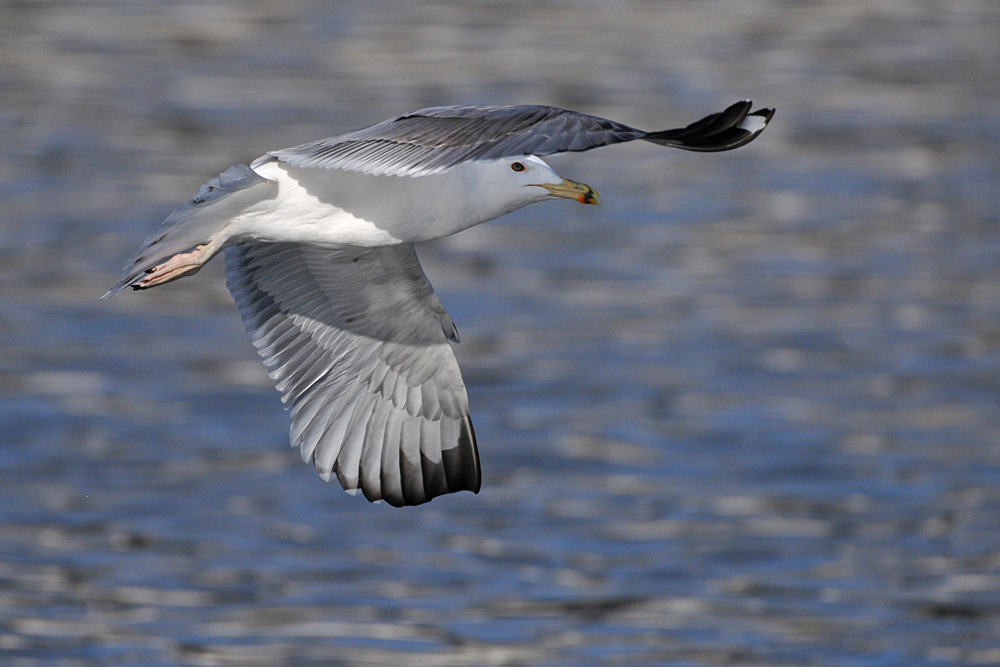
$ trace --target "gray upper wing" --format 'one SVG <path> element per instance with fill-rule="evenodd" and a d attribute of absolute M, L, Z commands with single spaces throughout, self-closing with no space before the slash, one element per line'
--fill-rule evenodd
<path fill-rule="evenodd" d="M 403 115 L 364 129 L 274 152 L 268 154 L 295 167 L 342 169 L 380 175 L 418 176 L 441 172 L 469 160 L 487 160 L 530 155 L 543 156 L 562 152 L 579 151 L 640 139 L 687 150 L 708 151 L 730 150 L 749 142 L 761 132 L 773 114 L 773 110 L 765 109 L 750 113 L 751 103 L 744 100 L 684 128 L 654 132 L 645 132 L 611 120 L 554 107 L 526 105 L 514 106 L 468 106 L 434 107 Z"/>
<path fill-rule="evenodd" d="M 335 473 L 345 490 L 361 490 L 369 500 L 385 500 L 395 506 L 420 504 L 442 494 L 463 490 L 479 491 L 481 478 L 478 453 L 464 384 L 448 339 L 458 339 L 454 326 L 423 273 L 411 244 L 363 250 L 334 250 L 301 244 L 248 242 L 226 248 L 227 282 L 252 340 L 287 403 L 292 405 L 291 441 L 326 480 Z"/>

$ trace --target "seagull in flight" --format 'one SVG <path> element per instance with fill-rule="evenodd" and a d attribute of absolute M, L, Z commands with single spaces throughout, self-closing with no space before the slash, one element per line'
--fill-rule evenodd
<path fill-rule="evenodd" d="M 291 412 L 290 441 L 326 482 L 335 476 L 346 491 L 397 506 L 419 505 L 443 494 L 466 490 L 478 493 L 481 486 L 480 460 L 465 386 L 450 344 L 459 342 L 458 330 L 421 269 L 413 244 L 451 235 L 533 203 L 559 198 L 599 205 L 600 198 L 592 187 L 560 177 L 540 158 L 636 140 L 692 151 L 713 152 L 739 148 L 756 138 L 772 119 L 774 109 L 751 110 L 751 101 L 741 101 L 682 128 L 649 132 L 595 116 L 547 106 L 455 106 L 426 108 L 356 131 L 268 153 L 248 165 L 239 163 L 206 182 L 189 202 L 174 211 L 140 247 L 104 299 L 130 288 L 142 291 L 194 273 L 222 250 L 225 255 L 227 284 L 254 345 Z"/>

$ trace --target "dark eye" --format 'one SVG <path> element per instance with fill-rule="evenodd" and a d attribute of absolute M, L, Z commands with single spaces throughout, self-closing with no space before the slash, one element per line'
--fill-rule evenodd
<path fill-rule="evenodd" d="M 521 172 L 525 170 L 525 167 L 523 163 L 519 162 L 515 162 L 511 164 L 511 166 L 512 170 L 516 172 Z"/>

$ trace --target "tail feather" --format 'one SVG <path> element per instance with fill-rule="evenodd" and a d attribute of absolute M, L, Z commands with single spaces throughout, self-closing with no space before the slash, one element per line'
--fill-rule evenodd
<path fill-rule="evenodd" d="M 238 164 L 206 182 L 189 202 L 173 211 L 156 232 L 147 237 L 136 253 L 126 263 L 120 278 L 102 298 L 107 299 L 136 284 L 155 266 L 173 256 L 216 241 L 235 216 L 248 206 L 274 195 L 278 186 L 275 182 L 262 177 L 245 164 Z M 223 247 L 222 242 L 212 249 L 212 255 Z"/>

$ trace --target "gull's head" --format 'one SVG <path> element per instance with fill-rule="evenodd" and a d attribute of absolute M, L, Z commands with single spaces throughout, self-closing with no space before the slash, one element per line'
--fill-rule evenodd
<path fill-rule="evenodd" d="M 479 184 L 485 187 L 488 193 L 481 193 L 498 204 L 508 212 L 532 203 L 558 198 L 569 199 L 585 204 L 600 205 L 600 197 L 594 189 L 587 185 L 562 178 L 542 160 L 534 156 L 517 157 L 483 163 L 479 175 Z"/>
<path fill-rule="evenodd" d="M 557 198 L 570 199 L 583 204 L 600 205 L 600 197 L 596 191 L 588 185 L 562 178 L 542 160 L 534 156 L 528 156 L 521 160 L 510 160 L 509 168 L 515 176 L 511 179 L 521 187 L 528 188 L 534 196 L 536 201 Z"/>

